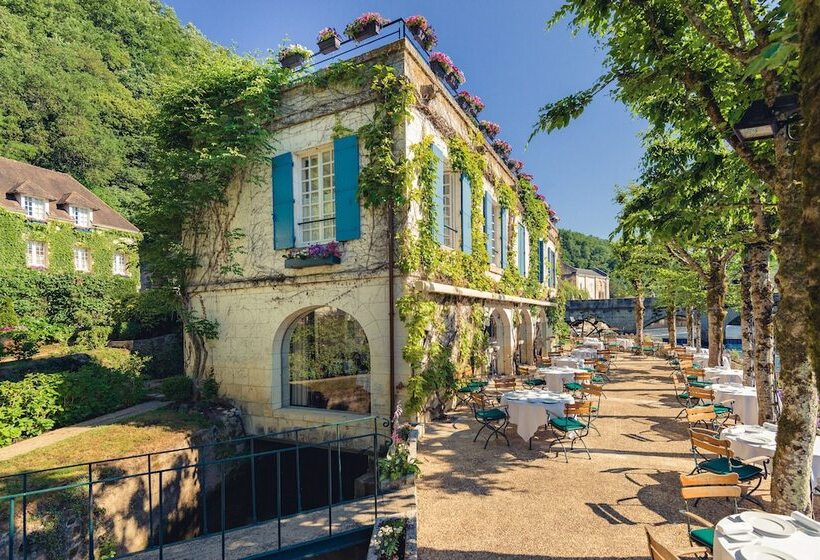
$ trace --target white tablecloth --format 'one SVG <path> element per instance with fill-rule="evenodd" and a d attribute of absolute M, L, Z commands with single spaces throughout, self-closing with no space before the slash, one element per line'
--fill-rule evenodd
<path fill-rule="evenodd" d="M 716 536 L 713 549 L 713 560 L 745 560 L 740 551 L 743 547 L 753 544 L 764 546 L 789 554 L 798 560 L 820 560 L 820 537 L 811 536 L 799 529 L 789 536 L 784 538 L 766 537 L 755 534 L 757 538 L 747 543 L 741 543 L 723 534 L 724 530 L 730 531 L 731 526 L 738 522 L 738 517 L 732 515 L 719 521 L 716 526 Z M 786 516 L 777 516 L 786 519 Z"/>
<path fill-rule="evenodd" d="M 694 355 L 702 352 L 702 349 L 693 347 L 694 346 L 686 346 L 684 349 L 685 354 Z"/>
<path fill-rule="evenodd" d="M 583 367 L 583 359 L 574 357 L 552 357 L 552 365 L 556 367 L 561 367 L 578 368 Z"/>
<path fill-rule="evenodd" d="M 628 350 L 632 349 L 634 345 L 634 340 L 627 338 L 618 338 L 614 341 L 618 346 L 618 347 L 624 350 Z"/>
<path fill-rule="evenodd" d="M 741 370 L 722 368 L 710 368 L 705 368 L 706 378 L 722 384 L 743 384 L 743 371 Z"/>
<path fill-rule="evenodd" d="M 529 440 L 537 431 L 539 427 L 546 425 L 548 421 L 547 410 L 554 416 L 564 417 L 564 404 L 574 403 L 572 396 L 568 394 L 557 394 L 544 391 L 530 390 L 532 391 L 513 391 L 502 395 L 501 403 L 508 407 L 510 422 L 517 425 L 517 433 L 525 440 Z M 543 400 L 558 401 L 553 403 L 542 402 Z"/>
<path fill-rule="evenodd" d="M 603 350 L 605 346 L 601 340 L 592 338 L 585 338 L 582 343 L 582 347 L 587 348 L 598 350 Z"/>
<path fill-rule="evenodd" d="M 714 391 L 716 403 L 734 399 L 733 409 L 743 423 L 753 425 L 758 424 L 758 405 L 755 387 L 744 387 L 735 385 L 717 384 L 710 385 Z"/>
<path fill-rule="evenodd" d="M 709 357 L 708 352 L 698 352 L 693 355 L 693 366 L 701 367 L 705 367 L 708 365 L 708 361 Z"/>
<path fill-rule="evenodd" d="M 721 437 L 727 439 L 731 442 L 731 448 L 739 459 L 746 459 L 761 456 L 774 457 L 776 432 L 764 429 L 758 426 L 749 424 L 730 427 L 722 431 Z M 812 487 L 816 487 L 820 478 L 820 438 L 816 438 L 812 462 L 812 469 L 813 477 Z M 767 443 L 760 443 L 744 441 L 744 436 L 762 436 L 767 439 Z"/>
<path fill-rule="evenodd" d="M 575 371 L 582 371 L 575 367 L 551 367 L 549 368 L 539 368 L 537 371 L 538 375 L 544 377 L 546 384 L 546 388 L 551 391 L 559 393 L 563 391 L 563 384 L 574 380 Z"/>
<path fill-rule="evenodd" d="M 580 360 L 587 359 L 595 359 L 598 357 L 597 350 L 589 348 L 577 348 L 572 350 L 570 354 L 573 357 Z"/>

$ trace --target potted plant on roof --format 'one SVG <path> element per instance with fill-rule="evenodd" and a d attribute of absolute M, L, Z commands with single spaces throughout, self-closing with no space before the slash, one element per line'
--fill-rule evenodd
<path fill-rule="evenodd" d="M 507 165 L 510 170 L 517 173 L 519 170 L 523 168 L 523 162 L 519 160 L 513 159 L 511 159 L 507 161 Z"/>
<path fill-rule="evenodd" d="M 500 126 L 496 123 L 491 121 L 485 120 L 481 120 L 479 123 L 479 128 L 490 140 L 494 139 L 496 135 L 500 132 Z"/>
<path fill-rule="evenodd" d="M 436 75 L 442 79 L 454 90 L 458 89 L 465 81 L 464 74 L 455 66 L 450 58 L 445 53 L 437 52 L 430 55 L 430 65 Z"/>
<path fill-rule="evenodd" d="M 520 179 L 530 182 L 534 179 L 534 175 L 524 172 L 520 172 L 518 175 Z"/>
<path fill-rule="evenodd" d="M 434 29 L 429 24 L 425 17 L 420 15 L 414 15 L 405 19 L 405 24 L 417 41 L 425 50 L 429 51 L 437 45 L 437 36 Z"/>
<path fill-rule="evenodd" d="M 365 12 L 348 24 L 345 29 L 345 34 L 349 37 L 359 42 L 363 41 L 378 34 L 383 26 L 390 22 L 377 12 Z"/>
<path fill-rule="evenodd" d="M 508 158 L 510 153 L 512 149 L 511 145 L 507 142 L 501 139 L 497 139 L 492 142 L 492 146 L 495 152 L 504 159 Z"/>
<path fill-rule="evenodd" d="M 283 67 L 291 69 L 295 69 L 303 65 L 307 59 L 313 55 L 313 52 L 308 48 L 298 44 L 281 46 L 278 52 L 278 60 Z"/>
<path fill-rule="evenodd" d="M 334 241 L 323 244 L 314 244 L 307 247 L 289 249 L 284 256 L 285 260 L 285 268 L 304 268 L 318 266 L 339 264 L 341 261 L 341 252 L 339 244 Z"/>
<path fill-rule="evenodd" d="M 317 38 L 317 45 L 321 54 L 326 54 L 339 49 L 341 42 L 341 38 L 335 28 L 330 27 L 326 27 L 319 31 Z"/>
<path fill-rule="evenodd" d="M 485 105 L 481 98 L 466 91 L 462 91 L 457 94 L 456 98 L 459 104 L 466 112 L 474 117 L 484 109 Z"/>

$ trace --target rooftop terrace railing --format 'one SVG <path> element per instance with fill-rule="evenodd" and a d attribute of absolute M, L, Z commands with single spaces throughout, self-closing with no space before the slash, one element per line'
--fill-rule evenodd
<path fill-rule="evenodd" d="M 148 547 L 116 557 L 138 556 L 143 552 L 154 551 L 151 557 L 163 560 L 166 547 L 174 543 L 167 542 L 170 508 L 165 502 L 168 485 L 181 485 L 183 476 L 195 476 L 199 484 L 200 530 L 197 536 L 179 540 L 192 542 L 219 534 L 219 543 L 209 540 L 209 547 L 219 546 L 217 555 L 224 560 L 229 536 L 233 532 L 267 523 L 276 523 L 276 542 L 268 543 L 269 549 L 255 549 L 254 554 L 285 550 L 294 545 L 294 539 L 283 533 L 283 522 L 304 514 L 315 514 L 325 509 L 327 513 L 327 538 L 334 535 L 333 508 L 354 503 L 361 505 L 363 497 L 346 498 L 342 468 L 342 450 L 352 448 L 372 459 L 373 487 L 371 512 L 375 521 L 379 508 L 378 461 L 381 450 L 390 443 L 389 420 L 379 417 L 368 417 L 343 422 L 290 430 L 162 451 L 17 473 L 0 478 L 7 495 L 0 495 L 0 515 L 8 520 L 7 535 L 9 560 L 20 558 L 27 560 L 32 552 L 28 523 L 30 504 L 43 499 L 67 494 L 83 500 L 86 530 L 85 547 L 89 560 L 100 558 L 100 545 L 95 541 L 97 505 L 107 484 L 121 484 L 128 481 L 145 482 L 147 501 Z M 247 484 L 250 490 L 250 510 L 247 522 L 238 524 L 227 517 L 230 503 L 226 493 L 226 477 L 231 469 L 247 464 Z M 266 462 L 275 472 L 275 513 L 259 515 L 257 485 L 260 481 L 257 472 L 259 465 Z M 304 480 L 300 461 L 307 450 L 315 458 L 317 453 L 326 453 L 326 480 Z M 218 491 L 218 531 L 209 525 L 208 488 L 208 477 L 218 470 L 218 482 L 213 490 Z M 326 503 L 319 507 L 304 506 L 302 499 L 306 483 L 312 488 L 327 486 Z M 199 451 L 194 462 L 158 467 L 160 457 Z M 259 451 L 259 438 L 275 439 L 284 447 Z M 295 463 L 295 476 L 287 477 L 283 486 L 283 465 L 287 459 Z M 127 461 L 143 462 L 131 472 L 119 471 L 113 466 Z M 283 495 L 295 493 L 295 503 L 288 507 L 283 502 Z M 202 451 L 211 450 L 212 458 L 202 459 Z M 30 487 L 41 478 L 46 484 L 42 487 Z M 67 478 L 82 479 L 63 483 L 53 483 Z M 142 508 L 145 504 L 129 504 L 127 508 Z M 323 433 L 336 434 L 329 437 L 312 437 Z M 343 436 L 343 431 L 355 431 L 354 435 Z M 18 517 L 22 526 L 18 536 Z"/>

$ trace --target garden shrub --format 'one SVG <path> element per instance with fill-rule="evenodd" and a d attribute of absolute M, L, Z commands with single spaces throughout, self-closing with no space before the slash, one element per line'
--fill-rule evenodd
<path fill-rule="evenodd" d="M 162 381 L 161 390 L 164 396 L 169 400 L 176 402 L 190 401 L 193 397 L 193 383 L 192 379 L 184 375 L 177 375 L 166 378 Z"/>
<path fill-rule="evenodd" d="M 12 299 L 7 297 L 0 299 L 0 333 L 5 329 L 11 329 L 17 327 L 19 324 L 19 317 L 14 308 Z"/>
<path fill-rule="evenodd" d="M 200 389 L 202 399 L 206 401 L 215 401 L 219 396 L 219 382 L 214 378 L 213 370 L 202 382 Z"/>
<path fill-rule="evenodd" d="M 86 330 L 82 330 L 77 332 L 73 340 L 74 344 L 80 348 L 85 349 L 96 349 L 105 347 L 113 328 L 106 326 L 94 326 Z"/>
<path fill-rule="evenodd" d="M 122 301 L 114 315 L 114 331 L 111 337 L 115 340 L 127 340 L 148 338 L 181 332 L 181 323 L 175 309 L 175 302 L 172 295 L 166 290 L 158 289 L 149 289 L 129 297 Z"/>
<path fill-rule="evenodd" d="M 18 439 L 37 435 L 53 428 L 58 414 L 62 412 L 59 391 L 62 380 L 61 374 L 33 374 L 18 382 L 5 381 L 0 383 L 0 446 L 7 445 Z"/>

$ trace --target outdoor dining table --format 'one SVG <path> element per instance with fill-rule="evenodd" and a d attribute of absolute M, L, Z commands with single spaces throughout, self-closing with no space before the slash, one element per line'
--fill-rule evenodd
<path fill-rule="evenodd" d="M 745 387 L 741 385 L 713 383 L 710 387 L 714 392 L 714 400 L 716 403 L 730 400 L 734 400 L 733 409 L 735 414 L 739 416 L 740 420 L 745 424 L 753 425 L 758 423 L 758 405 L 756 391 L 755 387 Z"/>
<path fill-rule="evenodd" d="M 579 368 L 583 366 L 583 358 L 571 357 L 556 357 L 552 358 L 552 365 L 558 367 Z"/>
<path fill-rule="evenodd" d="M 780 558 L 784 560 L 820 560 L 820 534 L 803 528 L 790 517 L 755 511 L 747 511 L 723 518 L 716 524 L 713 551 L 713 560 L 753 560 L 757 558 Z M 792 533 L 782 536 L 775 536 L 757 530 L 755 526 L 764 527 L 773 521 Z"/>
<path fill-rule="evenodd" d="M 704 369 L 707 378 L 721 384 L 743 384 L 743 371 L 741 370 L 718 367 L 712 368 L 708 367 Z"/>
<path fill-rule="evenodd" d="M 581 360 L 588 359 L 596 359 L 598 356 L 597 350 L 590 348 L 576 348 L 571 351 L 570 354 L 571 357 Z"/>
<path fill-rule="evenodd" d="M 775 451 L 776 425 L 768 424 L 761 426 L 753 424 L 728 427 L 723 430 L 720 437 L 729 440 L 731 449 L 739 459 L 746 459 L 762 456 L 773 457 Z M 813 452 L 812 465 L 812 487 L 817 487 L 820 479 L 820 438 L 816 438 Z"/>
<path fill-rule="evenodd" d="M 709 356 L 708 352 L 698 352 L 693 355 L 692 365 L 696 367 L 706 367 L 708 364 Z"/>
<path fill-rule="evenodd" d="M 634 345 L 634 341 L 629 338 L 616 338 L 615 341 L 618 347 L 624 350 L 631 350 Z"/>
<path fill-rule="evenodd" d="M 547 410 L 552 415 L 558 417 L 564 417 L 564 405 L 574 403 L 574 398 L 570 394 L 535 390 L 526 390 L 522 391 L 514 391 L 502 394 L 501 404 L 507 406 L 510 422 L 517 425 L 517 433 L 527 442 L 537 431 L 539 427 L 544 426 L 548 421 Z"/>
<path fill-rule="evenodd" d="M 556 366 L 545 368 L 539 368 L 537 372 L 539 376 L 543 376 L 546 382 L 545 387 L 548 390 L 559 393 L 563 391 L 563 387 L 564 383 L 573 381 L 575 373 L 583 370 L 579 369 L 577 366 L 564 367 Z"/>
<path fill-rule="evenodd" d="M 594 338 L 590 338 L 588 337 L 583 339 L 581 346 L 584 348 L 589 348 L 597 350 L 603 350 L 605 347 L 604 343 L 600 339 Z"/>
<path fill-rule="evenodd" d="M 691 346 L 688 346 L 684 347 L 684 353 L 690 355 L 694 355 L 702 352 L 702 349 Z"/>

